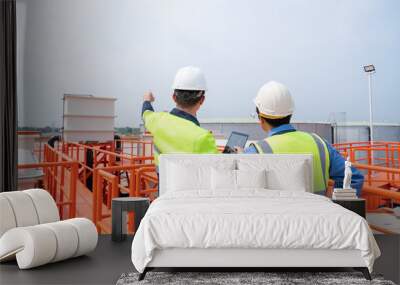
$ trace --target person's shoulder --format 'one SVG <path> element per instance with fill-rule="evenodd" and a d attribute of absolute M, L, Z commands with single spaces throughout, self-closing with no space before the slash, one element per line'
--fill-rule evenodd
<path fill-rule="evenodd" d="M 165 121 L 167 116 L 170 114 L 166 112 L 157 112 L 149 110 L 146 110 L 143 114 L 142 116 L 144 121 L 147 122 L 152 121 L 153 123 L 161 121 Z"/>
<path fill-rule="evenodd" d="M 148 114 L 160 116 L 170 115 L 169 113 L 164 111 L 159 111 L 147 110 L 143 112 L 143 116 L 144 114 Z"/>
<path fill-rule="evenodd" d="M 193 127 L 195 128 L 199 135 L 199 137 L 213 137 L 214 139 L 214 136 L 212 132 L 212 131 L 209 130 L 201 127 L 202 126 L 199 126 L 193 123 L 194 126 Z"/>

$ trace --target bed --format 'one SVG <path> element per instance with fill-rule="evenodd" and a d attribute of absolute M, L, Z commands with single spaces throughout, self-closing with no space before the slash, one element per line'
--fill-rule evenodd
<path fill-rule="evenodd" d="M 263 268 L 278 267 L 351 267 L 362 271 L 366 278 L 370 280 L 374 261 L 381 254 L 366 220 L 354 213 L 334 203 L 328 198 L 313 194 L 312 155 L 182 155 L 160 155 L 160 196 L 151 205 L 136 233 L 132 245 L 132 261 L 135 267 L 141 274 L 139 279 L 143 279 L 147 271 L 154 268 L 191 267 L 233 267 L 238 269 L 259 267 Z"/>

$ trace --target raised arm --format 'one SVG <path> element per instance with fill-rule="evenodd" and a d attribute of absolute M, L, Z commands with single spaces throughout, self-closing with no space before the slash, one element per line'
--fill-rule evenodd
<path fill-rule="evenodd" d="M 150 111 L 154 112 L 154 107 L 153 109 L 152 102 L 156 101 L 155 100 L 155 99 L 152 93 L 153 92 L 146 92 L 143 97 L 142 114 L 142 118 L 143 116 L 143 115 L 146 111 Z"/>

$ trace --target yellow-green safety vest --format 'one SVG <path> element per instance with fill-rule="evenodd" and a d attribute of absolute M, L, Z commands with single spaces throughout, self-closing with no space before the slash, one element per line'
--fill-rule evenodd
<path fill-rule="evenodd" d="M 317 134 L 298 131 L 291 131 L 293 132 L 288 132 L 271 136 L 265 139 L 253 144 L 259 153 L 290 154 L 312 154 L 313 158 L 314 192 L 322 191 L 326 190 L 329 178 L 329 164 L 330 166 L 329 152 L 326 144 L 323 139 L 316 135 Z"/>
<path fill-rule="evenodd" d="M 204 154 L 214 154 L 218 153 L 215 139 L 211 132 L 198 126 L 192 122 L 166 112 L 155 112 L 148 110 L 143 113 L 143 118 L 145 127 L 153 136 L 154 150 L 155 164 L 158 165 L 158 156 L 161 154 L 183 153 Z"/>

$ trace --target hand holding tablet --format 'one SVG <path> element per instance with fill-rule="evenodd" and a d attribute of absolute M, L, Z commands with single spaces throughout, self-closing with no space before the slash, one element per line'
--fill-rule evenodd
<path fill-rule="evenodd" d="M 237 132 L 232 132 L 224 149 L 223 153 L 239 153 L 240 151 L 240 149 L 242 153 L 244 148 L 248 139 L 248 135 L 246 134 L 241 133 Z"/>

